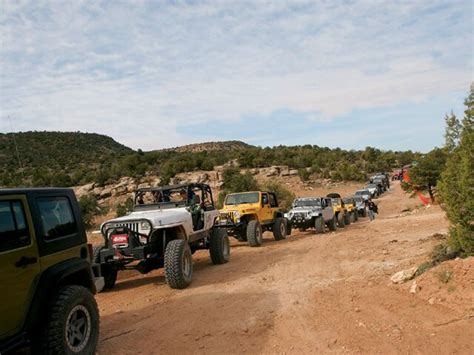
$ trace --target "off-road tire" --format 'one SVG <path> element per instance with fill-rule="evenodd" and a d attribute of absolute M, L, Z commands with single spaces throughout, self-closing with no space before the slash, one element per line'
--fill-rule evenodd
<path fill-rule="evenodd" d="M 253 247 L 257 247 L 261 245 L 263 241 L 262 230 L 260 223 L 256 220 L 250 220 L 247 226 L 247 240 L 250 246 Z"/>
<path fill-rule="evenodd" d="M 65 286 L 58 291 L 49 309 L 47 320 L 37 344 L 34 344 L 33 354 L 37 352 L 44 354 L 94 354 L 97 345 L 99 332 L 99 313 L 97 304 L 92 293 L 86 287 L 75 285 L 73 286 Z M 82 320 L 84 323 L 83 327 L 79 327 L 77 335 L 82 337 L 82 340 L 74 337 L 69 333 L 74 322 L 79 322 Z"/>
<path fill-rule="evenodd" d="M 104 290 L 109 290 L 115 287 L 116 282 L 117 278 L 118 270 L 113 267 L 112 265 L 106 263 L 101 265 L 101 269 L 102 275 L 104 278 Z"/>
<path fill-rule="evenodd" d="M 286 225 L 285 220 L 284 218 L 278 217 L 279 218 L 275 218 L 272 228 L 274 239 L 277 241 L 281 240 L 286 239 L 287 235 L 287 229 Z"/>
<path fill-rule="evenodd" d="M 176 289 L 184 289 L 191 283 L 193 268 L 191 251 L 188 243 L 183 240 L 172 240 L 166 246 L 164 258 L 164 272 L 166 281 L 171 288 Z"/>
<path fill-rule="evenodd" d="M 286 223 L 286 232 L 287 236 L 291 236 L 292 228 L 291 222 L 287 219 L 285 219 Z"/>
<path fill-rule="evenodd" d="M 99 264 L 100 264 L 102 277 L 104 278 L 104 286 L 103 291 L 113 289 L 116 283 L 118 270 L 110 264 L 105 263 L 101 263 L 100 256 L 100 251 L 105 247 L 93 247 L 93 262 Z"/>
<path fill-rule="evenodd" d="M 342 213 L 338 213 L 337 218 L 337 226 L 340 228 L 344 228 L 345 226 L 345 219 L 343 214 Z"/>
<path fill-rule="evenodd" d="M 357 222 L 359 218 L 359 215 L 357 211 L 355 211 L 354 214 L 354 222 Z"/>
<path fill-rule="evenodd" d="M 320 234 L 324 233 L 325 229 L 324 221 L 322 216 L 319 216 L 315 218 L 315 228 L 316 234 Z"/>
<path fill-rule="evenodd" d="M 224 264 L 228 262 L 230 257 L 230 244 L 226 229 L 218 228 L 212 231 L 210 238 L 209 250 L 210 256 L 212 263 L 216 265 L 220 264 Z"/>
<path fill-rule="evenodd" d="M 346 225 L 350 225 L 351 221 L 351 214 L 347 212 L 345 213 L 344 214 L 344 224 Z"/>
<path fill-rule="evenodd" d="M 334 217 L 328 222 L 327 221 L 328 229 L 331 231 L 336 231 L 337 225 L 337 223 L 336 216 L 332 216 Z"/>

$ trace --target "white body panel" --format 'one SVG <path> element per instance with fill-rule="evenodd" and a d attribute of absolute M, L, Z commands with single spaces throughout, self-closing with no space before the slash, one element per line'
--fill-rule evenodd
<path fill-rule="evenodd" d="M 129 223 L 135 220 L 141 220 L 145 219 L 150 221 L 154 230 L 181 226 L 185 233 L 186 237 L 192 236 L 194 234 L 203 230 L 209 230 L 213 227 L 215 219 L 218 215 L 218 210 L 206 211 L 202 211 L 202 218 L 204 218 L 204 228 L 195 232 L 193 229 L 193 225 L 191 212 L 185 207 L 177 207 L 179 208 L 161 209 L 157 208 L 157 209 L 138 211 L 131 212 L 130 214 L 107 221 L 108 224 L 113 223 Z M 140 225 L 139 232 L 147 234 L 149 231 L 145 229 L 144 231 Z"/>

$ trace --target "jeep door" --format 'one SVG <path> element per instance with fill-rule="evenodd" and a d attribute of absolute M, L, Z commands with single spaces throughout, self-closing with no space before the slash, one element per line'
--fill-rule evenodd
<path fill-rule="evenodd" d="M 267 193 L 262 193 L 261 196 L 261 211 L 260 213 L 261 223 L 270 223 L 273 219 L 273 212 L 270 206 L 269 194 Z"/>
<path fill-rule="evenodd" d="M 2 288 L 0 295 L 0 313 L 1 317 L 0 328 L 0 338 L 5 338 L 13 335 L 21 330 L 34 293 L 35 284 L 40 273 L 40 265 L 38 257 L 38 250 L 35 240 L 35 235 L 30 212 L 26 197 L 22 195 L 0 196 L 0 284 Z"/>
<path fill-rule="evenodd" d="M 202 191 L 202 204 L 204 219 L 204 230 L 210 230 L 214 226 L 215 220 L 219 214 L 219 211 L 215 208 L 211 190 L 210 187 L 204 187 Z"/>

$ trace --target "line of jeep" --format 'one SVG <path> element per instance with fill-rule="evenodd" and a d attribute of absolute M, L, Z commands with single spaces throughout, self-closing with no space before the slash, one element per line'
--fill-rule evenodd
<path fill-rule="evenodd" d="M 317 234 L 325 232 L 325 226 L 330 231 L 335 231 L 337 227 L 342 228 L 354 222 L 358 221 L 360 215 L 366 216 L 365 208 L 365 203 L 362 205 L 358 205 L 355 197 L 342 197 L 337 193 L 331 193 L 324 197 L 303 197 L 295 199 L 289 212 L 285 214 L 289 225 L 302 231 L 309 229 L 314 229 Z"/>
<path fill-rule="evenodd" d="M 256 248 L 262 245 L 264 232 L 271 232 L 276 241 L 287 239 L 293 227 L 301 230 L 314 229 L 316 233 L 324 233 L 326 229 L 334 231 L 358 220 L 360 216 L 367 216 L 364 195 L 345 197 L 333 192 L 324 197 L 304 197 L 295 199 L 290 210 L 286 214 L 279 205 L 276 193 L 269 191 L 255 191 L 227 194 L 221 211 L 217 209 L 209 184 L 194 183 L 159 187 L 140 188 L 134 193 L 134 209 L 126 215 L 106 221 L 100 228 L 103 239 L 102 245 L 93 247 L 88 244 L 79 206 L 72 189 L 0 189 L 0 283 L 8 292 L 1 292 L 0 355 L 26 345 L 31 346 L 34 353 L 50 353 L 87 354 L 94 353 L 98 341 L 99 315 L 94 293 L 114 288 L 119 271 L 135 270 L 143 274 L 163 267 L 166 281 L 171 288 L 182 289 L 191 284 L 193 272 L 192 255 L 198 250 L 208 250 L 211 262 L 216 265 L 228 263 L 230 256 L 229 236 Z"/>

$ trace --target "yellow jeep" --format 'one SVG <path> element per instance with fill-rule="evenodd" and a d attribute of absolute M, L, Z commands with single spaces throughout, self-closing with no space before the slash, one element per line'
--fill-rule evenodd
<path fill-rule="evenodd" d="M 341 200 L 344 204 L 348 213 L 349 218 L 349 222 L 354 222 L 358 221 L 358 212 L 355 200 L 351 197 L 346 197 Z"/>
<path fill-rule="evenodd" d="M 226 228 L 229 235 L 234 237 L 241 241 L 247 241 L 251 247 L 261 246 L 263 239 L 262 235 L 264 231 L 272 231 L 274 236 L 275 240 L 281 240 L 287 238 L 287 223 L 282 210 L 279 208 L 277 198 L 274 192 L 253 191 L 251 192 L 245 192 L 229 194 L 225 198 L 223 207 L 220 211 L 218 222 L 219 226 Z"/>
<path fill-rule="evenodd" d="M 331 193 L 326 196 L 331 198 L 333 203 L 333 208 L 335 216 L 336 214 L 337 223 L 339 228 L 344 228 L 346 224 L 350 224 L 350 216 L 348 213 L 344 203 L 339 193 Z"/>

